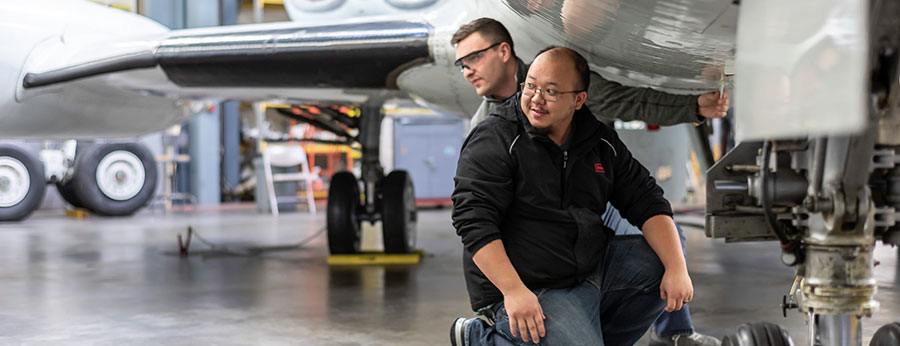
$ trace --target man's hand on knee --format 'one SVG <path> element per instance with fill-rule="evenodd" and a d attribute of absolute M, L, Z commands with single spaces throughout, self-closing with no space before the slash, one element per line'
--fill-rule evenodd
<path fill-rule="evenodd" d="M 691 280 L 685 268 L 681 270 L 666 270 L 663 276 L 660 288 L 661 298 L 667 302 L 665 310 L 669 312 L 680 310 L 684 305 L 693 299 L 693 288 Z"/>
<path fill-rule="evenodd" d="M 523 341 L 529 341 L 529 333 L 531 340 L 535 343 L 539 343 L 541 337 L 545 337 L 546 333 L 543 321 L 545 317 L 536 295 L 524 287 L 504 295 L 504 305 L 509 319 L 510 331 L 513 337 L 518 337 L 520 334 Z"/>

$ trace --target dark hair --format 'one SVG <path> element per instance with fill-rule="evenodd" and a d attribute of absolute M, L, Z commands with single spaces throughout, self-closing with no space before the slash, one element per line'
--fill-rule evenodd
<path fill-rule="evenodd" d="M 512 53 L 514 56 L 514 45 L 510 34 L 503 24 L 498 21 L 491 18 L 486 18 L 482 17 L 474 20 L 460 27 L 454 34 L 451 39 L 451 44 L 455 46 L 460 42 L 474 33 L 480 33 L 486 39 L 494 43 L 505 42 L 509 45 Z"/>
<path fill-rule="evenodd" d="M 590 83 L 590 72 L 587 61 L 583 56 L 576 51 L 568 47 L 552 46 L 548 46 L 540 51 L 535 57 L 535 59 L 539 56 L 547 52 L 556 53 L 556 51 L 562 52 L 571 59 L 582 86 L 581 91 L 587 91 Z"/>

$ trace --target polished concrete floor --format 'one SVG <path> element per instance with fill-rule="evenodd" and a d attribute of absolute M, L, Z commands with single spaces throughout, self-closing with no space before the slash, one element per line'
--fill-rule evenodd
<path fill-rule="evenodd" d="M 0 345 L 448 345 L 448 325 L 456 316 L 470 316 L 460 261 L 461 246 L 451 226 L 449 210 L 420 211 L 419 245 L 427 254 L 419 265 L 334 267 L 326 264 L 327 252 L 323 213 L 313 216 L 297 212 L 276 217 L 256 214 L 250 207 L 167 214 L 150 210 L 130 218 L 69 219 L 56 213 L 45 213 L 16 224 L 0 224 Z M 796 310 L 783 319 L 779 305 L 793 280 L 792 270 L 780 265 L 776 243 L 729 244 L 705 238 L 701 230 L 687 228 L 689 264 L 696 292 L 692 306 L 695 325 L 703 332 L 719 336 L 747 321 L 773 321 L 789 328 L 797 345 L 807 345 L 805 321 Z M 863 322 L 866 341 L 879 325 L 900 319 L 900 271 L 896 250 L 880 244 L 876 252 L 881 312 Z M 193 256 L 178 257 L 177 234 L 185 235 L 190 225 L 207 243 L 195 237 L 191 245 Z M 253 252 L 251 248 L 287 246 L 309 239 L 302 247 L 280 251 Z"/>

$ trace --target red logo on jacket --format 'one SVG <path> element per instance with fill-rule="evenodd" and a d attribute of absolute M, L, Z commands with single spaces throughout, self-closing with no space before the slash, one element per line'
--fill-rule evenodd
<path fill-rule="evenodd" d="M 594 165 L 595 173 L 605 173 L 605 171 L 603 165 L 600 163 L 595 163 Z"/>

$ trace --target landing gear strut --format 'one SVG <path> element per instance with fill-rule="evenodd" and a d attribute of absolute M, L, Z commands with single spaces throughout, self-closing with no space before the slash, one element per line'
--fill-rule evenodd
<path fill-rule="evenodd" d="M 414 250 L 416 237 L 416 223 L 417 219 L 414 189 L 410 175 L 406 171 L 396 170 L 386 176 L 379 160 L 381 122 L 385 116 L 382 111 L 383 99 L 377 98 L 360 106 L 361 113 L 358 121 L 359 132 L 358 141 L 362 148 L 362 162 L 361 191 L 355 176 L 349 172 L 339 172 L 333 176 L 329 190 L 327 209 L 327 225 L 329 248 L 333 254 L 345 254 L 358 253 L 360 249 L 361 222 L 382 222 L 385 253 L 408 253 Z"/>

